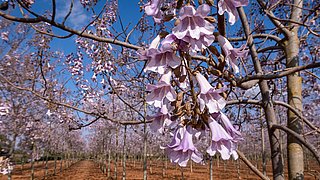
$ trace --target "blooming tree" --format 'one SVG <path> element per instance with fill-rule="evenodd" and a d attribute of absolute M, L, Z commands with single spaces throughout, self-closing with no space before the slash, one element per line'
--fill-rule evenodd
<path fill-rule="evenodd" d="M 262 108 L 264 117 L 260 127 L 267 129 L 269 137 L 274 179 L 284 179 L 283 157 L 280 130 L 287 134 L 289 179 L 303 177 L 303 152 L 302 145 L 309 149 L 320 163 L 319 151 L 305 136 L 311 134 L 317 137 L 319 133 L 319 126 L 312 118 L 308 119 L 302 115 L 302 103 L 304 98 L 314 100 L 317 94 L 313 94 L 308 98 L 308 93 L 301 91 L 318 83 L 318 46 L 317 3 L 300 1 L 275 1 L 221 0 L 214 2 L 210 0 L 154 0 L 140 1 L 142 16 L 130 31 L 122 22 L 118 9 L 121 4 L 117 1 L 108 1 L 104 4 L 99 1 L 71 1 L 65 15 L 57 14 L 57 1 L 51 1 L 52 8 L 42 11 L 33 7 L 41 6 L 41 2 L 33 1 L 19 0 L 2 3 L 0 15 L 5 22 L 15 21 L 25 23 L 34 33 L 35 40 L 31 42 L 35 49 L 30 49 L 30 61 L 24 63 L 34 65 L 32 83 L 16 82 L 5 74 L 11 73 L 9 65 L 2 65 L 1 80 L 6 87 L 25 92 L 40 99 L 38 106 L 45 102 L 51 106 L 44 111 L 49 115 L 54 114 L 67 123 L 70 130 L 79 129 L 96 124 L 92 144 L 98 152 L 105 142 L 98 138 L 106 125 L 102 120 L 125 126 L 130 125 L 144 124 L 144 143 L 146 143 L 147 133 L 146 123 L 151 123 L 151 129 L 163 135 L 170 135 L 171 140 L 160 147 L 167 152 L 170 161 L 185 167 L 190 159 L 198 163 L 204 163 L 204 155 L 215 156 L 218 152 L 224 160 L 241 157 L 261 178 L 268 178 L 249 163 L 238 148 L 245 139 L 243 133 L 250 133 L 258 123 L 250 121 L 256 117 L 260 109 L 253 107 L 258 106 Z M 76 34 L 75 52 L 51 52 L 52 39 L 67 39 Z M 67 21 L 73 17 L 72 11 L 79 5 L 91 18 L 81 29 Z M 9 43 L 15 37 L 5 27 L 1 27 L 1 38 L 3 43 Z M 6 102 L 1 102 L 1 117 L 7 116 L 11 106 Z M 197 147 L 198 142 L 203 136 L 209 139 L 204 152 Z M 288 113 L 282 122 L 279 110 L 276 105 L 286 109 Z M 15 11 L 16 6 L 21 7 L 21 16 L 11 13 L 8 9 Z M 314 107 L 305 106 L 309 116 L 310 112 L 320 113 Z M 300 72 L 309 72 L 301 76 L 309 81 L 303 85 Z M 2 59 L 14 58 L 9 52 Z M 78 112 L 78 118 L 74 117 L 70 110 Z M 236 110 L 232 105 L 238 105 L 240 110 Z M 116 28 L 119 19 L 120 31 Z M 229 17 L 226 23 L 225 13 Z"/>

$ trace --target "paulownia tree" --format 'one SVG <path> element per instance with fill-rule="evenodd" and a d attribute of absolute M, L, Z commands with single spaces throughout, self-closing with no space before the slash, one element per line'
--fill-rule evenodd
<path fill-rule="evenodd" d="M 247 109 L 253 106 L 261 107 L 268 133 L 273 174 L 273 179 L 284 179 L 284 166 L 281 139 L 282 132 L 287 133 L 287 150 L 289 179 L 304 179 L 303 150 L 304 145 L 320 163 L 320 156 L 318 150 L 310 141 L 307 135 L 318 136 L 319 128 L 315 121 L 304 116 L 302 107 L 303 97 L 314 100 L 317 95 L 310 97 L 303 96 L 302 89 L 316 85 L 318 81 L 318 28 L 318 16 L 319 2 L 298 0 L 288 1 L 276 1 L 220 0 L 216 2 L 209 0 L 204 1 L 182 0 L 153 0 L 146 2 L 140 1 L 141 9 L 144 13 L 136 25 L 130 30 L 121 21 L 122 15 L 118 13 L 119 1 L 79 1 L 93 18 L 82 28 L 72 27 L 68 22 L 78 1 L 71 1 L 65 17 L 57 14 L 58 2 L 52 0 L 49 9 L 37 9 L 37 2 L 28 0 L 12 0 L 2 3 L 0 14 L 2 19 L 23 23 L 34 30 L 39 39 L 39 47 L 35 48 L 38 56 L 49 53 L 48 57 L 52 57 L 48 48 L 52 39 L 67 39 L 73 36 L 77 36 L 75 43 L 77 48 L 75 52 L 64 55 L 64 68 L 68 71 L 69 79 L 58 79 L 61 89 L 47 88 L 48 82 L 42 77 L 33 77 L 40 80 L 36 89 L 29 84 L 14 83 L 1 72 L 0 80 L 6 85 L 17 90 L 27 92 L 55 106 L 67 108 L 80 112 L 79 118 L 69 121 L 70 130 L 86 127 L 103 119 L 121 125 L 145 124 L 150 123 L 153 129 L 164 134 L 172 133 L 171 142 L 163 146 L 171 161 L 185 167 L 190 159 L 198 163 L 203 162 L 203 154 L 195 145 L 199 138 L 207 135 L 210 143 L 206 148 L 206 153 L 213 157 L 218 151 L 223 160 L 240 157 L 257 174 L 264 179 L 269 179 L 256 169 L 237 148 L 243 139 L 241 133 L 251 122 L 239 113 L 253 114 L 261 109 Z M 115 117 L 115 97 L 133 114 L 121 120 Z M 287 116 L 280 123 L 278 105 L 287 109 Z M 258 91 L 257 98 L 245 98 L 247 91 Z M 12 35 L 4 30 L 1 34 L 3 41 L 8 41 Z M 234 124 L 229 119 L 238 113 L 238 117 Z M 115 28 L 115 23 L 119 18 L 120 30 Z M 241 109 L 226 108 L 232 105 L 238 105 Z M 55 66 L 53 72 L 59 72 L 61 67 Z M 309 112 L 318 113 L 318 109 L 312 110 L 308 106 Z M 40 68 L 35 71 L 41 73 L 43 69 L 40 62 Z M 301 76 L 308 82 L 304 87 Z M 114 102 L 112 107 L 105 104 Z M 73 88 L 67 85 L 71 81 Z M 70 96 L 61 98 L 61 94 Z M 144 142 L 148 142 L 144 133 Z M 58 90 L 60 95 L 56 96 Z"/>

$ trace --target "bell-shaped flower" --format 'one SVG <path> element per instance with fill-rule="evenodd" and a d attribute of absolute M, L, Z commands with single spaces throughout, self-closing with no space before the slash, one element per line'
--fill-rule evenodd
<path fill-rule="evenodd" d="M 249 1 L 247 0 L 219 0 L 218 5 L 218 11 L 219 15 L 223 15 L 224 12 L 227 12 L 229 17 L 229 22 L 232 26 L 235 23 L 238 18 L 238 16 L 237 7 L 246 6 L 248 5 Z"/>
<path fill-rule="evenodd" d="M 198 98 L 200 105 L 200 110 L 203 111 L 206 105 L 207 109 L 208 107 L 209 113 L 215 113 L 220 111 L 224 108 L 226 104 L 226 100 L 220 95 L 218 94 L 224 92 L 226 89 L 225 85 L 223 88 L 219 89 L 217 89 L 213 88 L 203 75 L 201 73 L 197 73 L 196 76 L 197 81 L 200 86 L 200 95 L 199 93 Z"/>
<path fill-rule="evenodd" d="M 175 1 L 166 3 L 164 0 L 152 0 L 146 4 L 144 9 L 145 9 L 146 14 L 153 17 L 154 21 L 157 23 L 161 23 L 164 21 L 168 21 L 172 19 L 174 17 L 175 13 L 175 7 L 176 3 Z"/>
<path fill-rule="evenodd" d="M 191 36 L 185 36 L 183 39 L 184 41 L 189 42 L 190 46 L 190 50 L 195 51 L 200 51 L 201 49 L 205 49 L 209 46 L 214 42 L 215 38 L 213 35 L 208 35 L 201 33 L 200 33 L 201 35 L 199 39 L 195 39 L 190 37 Z"/>
<path fill-rule="evenodd" d="M 212 44 L 214 40 L 214 34 L 213 36 L 214 27 L 212 24 L 205 20 L 205 18 L 208 14 L 210 12 L 210 8 L 207 4 L 203 4 L 198 7 L 195 11 L 194 7 L 189 5 L 184 7 L 180 9 L 180 15 L 179 19 L 180 21 L 178 25 L 172 29 L 173 34 L 177 37 L 177 38 L 189 43 L 191 47 L 190 47 L 192 51 L 198 51 Z"/>
<path fill-rule="evenodd" d="M 152 0 L 146 4 L 145 8 L 144 8 L 147 15 L 152 16 L 153 16 L 154 19 L 156 23 L 160 23 L 163 15 L 162 11 L 160 9 L 160 4 L 163 3 L 164 0 Z"/>
<path fill-rule="evenodd" d="M 147 64 L 144 70 L 145 71 L 149 70 L 155 72 L 160 73 L 158 74 L 163 74 L 169 65 L 171 68 L 175 68 L 178 67 L 181 63 L 180 59 L 179 58 L 173 50 L 171 45 L 169 44 L 163 44 L 160 49 L 160 52 L 158 53 L 153 54 Z"/>
<path fill-rule="evenodd" d="M 236 130 L 232 124 L 229 119 L 224 113 L 221 112 L 217 113 L 211 114 L 213 118 L 220 122 L 221 124 L 229 135 L 232 137 L 234 142 L 237 142 L 243 140 L 241 133 L 237 130 Z"/>
<path fill-rule="evenodd" d="M 176 93 L 172 86 L 171 87 L 170 81 L 172 73 L 171 70 L 168 70 L 166 74 L 162 75 L 162 76 L 157 85 L 153 85 L 151 84 L 147 85 L 146 91 L 151 91 L 151 92 L 146 98 L 146 102 L 151 105 L 158 108 L 162 108 L 164 104 L 164 101 L 165 99 L 171 102 L 175 101 L 176 97 Z"/>
<path fill-rule="evenodd" d="M 178 67 L 181 63 L 180 59 L 179 58 L 176 54 L 170 41 L 164 41 L 168 43 L 160 43 L 162 44 L 160 48 L 160 50 L 155 49 L 159 44 L 160 39 L 159 35 L 151 44 L 150 48 L 147 50 L 141 50 L 137 53 L 139 53 L 139 59 L 148 59 L 148 61 L 144 71 L 148 71 L 148 70 L 162 74 L 164 73 L 168 66 L 172 68 L 174 68 Z"/>
<path fill-rule="evenodd" d="M 191 158 L 194 162 L 199 163 L 201 162 L 203 158 L 201 153 L 195 147 L 192 139 L 194 135 L 195 131 L 192 127 L 188 126 L 189 127 L 183 126 L 179 126 L 175 132 L 171 143 L 166 146 L 165 148 L 171 162 L 173 162 L 179 164 L 179 166 L 186 167 L 189 160 Z"/>
<path fill-rule="evenodd" d="M 229 159 L 231 155 L 232 155 L 234 159 L 238 159 L 238 155 L 236 151 L 236 142 L 233 141 L 233 137 L 229 134 L 228 133 L 216 120 L 211 117 L 210 117 L 208 121 L 210 130 L 211 132 L 212 140 L 209 147 L 207 148 L 207 152 L 210 156 L 214 156 L 215 155 L 217 151 L 221 154 L 222 159 L 225 160 Z"/>
<path fill-rule="evenodd" d="M 246 46 L 247 45 L 243 45 L 239 48 L 233 48 L 233 47 L 229 41 L 224 37 L 220 35 L 219 34 L 217 38 L 219 43 L 225 54 L 225 60 L 230 67 L 230 64 L 235 73 L 239 73 L 239 68 L 237 65 L 237 59 L 240 58 L 246 58 L 248 55 L 249 50 L 245 50 Z"/>
<path fill-rule="evenodd" d="M 153 120 L 150 126 L 151 130 L 156 131 L 154 132 L 164 133 L 165 128 L 169 127 L 169 128 L 175 124 L 174 121 L 171 120 L 171 115 L 169 114 L 167 106 L 163 106 L 157 113 L 156 115 L 152 117 L 148 117 L 149 120 Z"/>
<path fill-rule="evenodd" d="M 210 11 L 210 7 L 206 4 L 204 4 L 199 6 L 197 10 L 195 10 L 193 6 L 188 5 L 181 8 L 179 18 L 180 22 L 177 26 L 172 29 L 173 33 L 178 39 L 182 39 L 186 36 L 190 36 L 192 38 L 199 40 L 201 36 L 206 35 L 211 35 L 213 34 L 214 26 L 210 23 L 205 20 L 205 18 L 208 14 Z"/>

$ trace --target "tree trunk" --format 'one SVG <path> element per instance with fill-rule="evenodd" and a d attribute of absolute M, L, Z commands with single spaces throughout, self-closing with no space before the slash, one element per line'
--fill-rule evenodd
<path fill-rule="evenodd" d="M 272 130 L 272 125 L 277 123 L 276 116 L 269 87 L 266 80 L 259 81 L 259 86 L 262 97 L 263 109 L 264 109 L 268 130 L 270 145 L 271 148 L 272 166 L 274 180 L 283 180 L 284 178 L 283 162 L 280 148 L 281 146 L 279 140 L 280 136 L 279 135 L 279 130 Z M 255 72 L 258 74 L 263 74 L 263 72 L 253 40 L 247 18 L 242 7 L 238 9 L 239 15 L 241 20 L 246 37 L 248 41 L 248 45 L 250 49 L 251 55 L 254 65 Z"/>
<path fill-rule="evenodd" d="M 304 169 L 303 156 L 303 149 L 301 143 L 289 134 L 287 136 L 287 157 L 288 165 L 289 179 L 303 179 L 304 175 L 303 174 Z M 302 110 L 302 79 L 297 72 L 293 74 L 287 76 L 288 98 L 288 103 L 293 107 L 301 112 Z M 298 55 L 299 51 L 299 40 L 297 35 L 294 35 L 288 39 L 285 46 L 285 50 L 287 58 L 287 68 L 294 67 L 299 65 L 299 59 Z M 289 109 L 287 113 L 288 117 L 288 127 L 292 130 L 300 134 L 302 133 L 302 121 L 291 111 Z"/>
<path fill-rule="evenodd" d="M 261 136 L 262 152 L 262 170 L 264 175 L 266 175 L 266 156 L 265 147 L 265 143 L 264 130 L 262 117 L 261 116 L 260 119 L 261 132 Z M 260 109 L 260 115 L 262 116 L 262 109 Z"/>
<path fill-rule="evenodd" d="M 32 150 L 31 165 L 31 180 L 35 179 L 34 178 L 34 164 L 35 158 L 36 148 L 34 143 L 32 141 Z"/>
<path fill-rule="evenodd" d="M 210 175 L 210 180 L 213 180 L 213 159 L 214 158 L 210 157 L 210 161 L 209 166 L 210 166 L 209 168 L 210 170 L 209 169 Z"/>
<path fill-rule="evenodd" d="M 123 165 L 122 163 L 123 167 L 123 175 L 122 179 L 125 180 L 126 178 L 126 154 L 127 156 L 126 149 L 126 137 L 127 127 L 125 124 L 124 130 L 123 145 Z"/>
<path fill-rule="evenodd" d="M 54 175 L 56 175 L 57 159 L 57 156 L 54 152 Z"/>
<path fill-rule="evenodd" d="M 288 169 L 289 179 L 292 180 L 304 179 L 304 170 L 303 149 L 301 143 L 294 138 L 289 134 L 287 136 L 287 151 Z M 284 43 L 285 47 L 286 59 L 286 64 L 287 68 L 299 66 L 299 49 L 300 41 L 298 35 L 299 24 L 293 23 L 289 23 L 291 34 Z M 287 76 L 287 81 L 288 103 L 297 110 L 301 112 L 302 110 L 302 79 L 299 75 L 299 73 L 295 73 Z M 302 132 L 302 123 L 298 117 L 292 112 L 288 110 L 287 114 L 288 116 L 288 127 L 292 130 L 299 134 L 303 133 Z M 303 0 L 293 0 L 293 4 L 291 14 L 289 19 L 293 21 L 300 22 L 301 20 L 302 12 Z"/>

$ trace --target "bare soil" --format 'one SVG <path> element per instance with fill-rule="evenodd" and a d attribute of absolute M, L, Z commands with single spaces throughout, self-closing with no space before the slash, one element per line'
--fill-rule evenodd
<path fill-rule="evenodd" d="M 66 169 L 67 165 L 65 162 L 62 167 L 63 171 L 60 174 L 60 164 L 58 161 L 57 166 L 56 175 L 53 177 L 54 162 L 50 161 L 48 164 L 48 176 L 44 179 L 45 172 L 44 163 L 36 163 L 35 168 L 35 179 L 64 180 L 90 180 L 109 179 L 107 180 L 116 179 L 122 179 L 123 174 L 121 161 L 117 163 L 117 173 L 115 173 L 114 163 L 113 161 L 110 170 L 110 178 L 107 177 L 108 172 L 107 168 L 105 173 L 99 168 L 99 164 L 91 160 L 84 160 L 73 164 Z M 190 162 L 186 168 L 181 168 L 172 164 L 169 162 L 152 160 L 148 162 L 148 179 L 154 180 L 165 179 L 209 180 L 209 164 L 201 165 L 193 163 L 191 172 Z M 213 165 L 213 179 L 230 180 L 244 179 L 253 180 L 261 179 L 250 171 L 247 166 L 240 161 L 221 161 L 214 160 Z M 133 180 L 143 179 L 142 163 L 137 161 L 128 161 L 126 164 L 126 179 Z M 12 176 L 12 180 L 19 179 L 24 179 L 29 180 L 31 176 L 30 164 L 23 167 L 16 165 Z M 310 168 L 306 168 L 305 177 L 306 180 L 320 180 L 320 166 L 314 162 L 309 165 Z M 270 162 L 267 166 L 267 175 L 272 179 L 271 166 Z M 6 180 L 7 176 L 0 175 L 0 180 Z M 259 163 L 258 167 L 261 171 L 261 166 Z M 286 178 L 287 180 L 287 173 Z"/>

